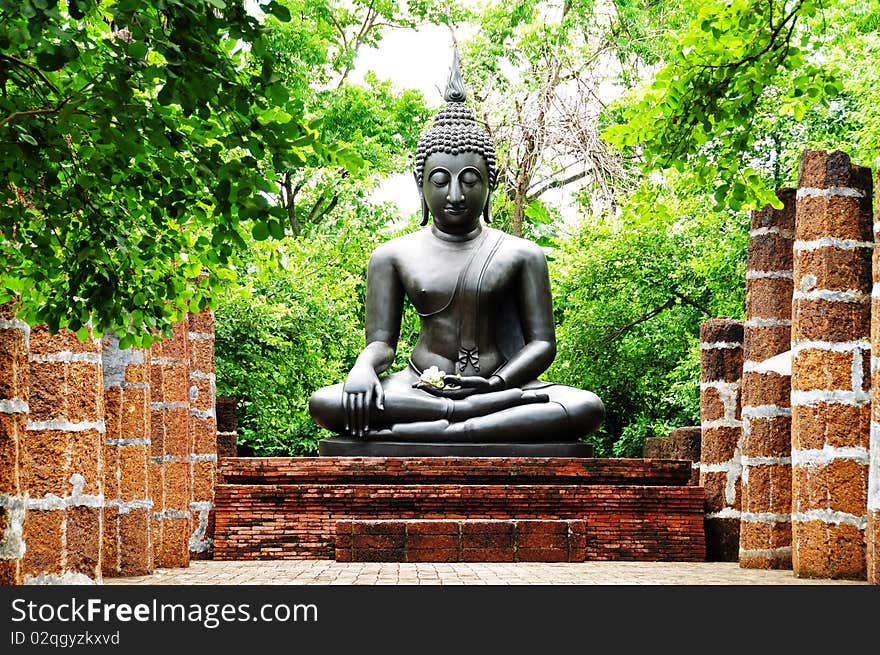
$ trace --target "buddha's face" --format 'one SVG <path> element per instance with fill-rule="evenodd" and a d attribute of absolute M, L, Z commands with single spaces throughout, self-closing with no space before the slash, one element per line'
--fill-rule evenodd
<path fill-rule="evenodd" d="M 479 219 L 488 198 L 489 190 L 487 165 L 483 156 L 472 152 L 463 152 L 456 155 L 445 153 L 433 153 L 425 160 L 422 187 L 423 196 L 437 228 L 445 232 L 454 233 L 463 233 L 474 229 L 479 223 Z"/>

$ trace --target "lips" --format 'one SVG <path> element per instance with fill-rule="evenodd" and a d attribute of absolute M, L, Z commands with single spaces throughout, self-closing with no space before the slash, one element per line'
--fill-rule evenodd
<path fill-rule="evenodd" d="M 451 215 L 463 215 L 466 211 L 466 207 L 456 207 L 444 206 L 444 212 Z"/>

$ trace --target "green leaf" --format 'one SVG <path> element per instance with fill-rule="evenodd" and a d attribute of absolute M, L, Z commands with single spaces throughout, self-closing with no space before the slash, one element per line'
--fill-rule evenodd
<path fill-rule="evenodd" d="M 128 50 L 129 55 L 135 59 L 142 59 L 147 56 L 148 48 L 147 44 L 141 41 L 134 41 L 129 45 Z"/>
<path fill-rule="evenodd" d="M 252 234 L 255 239 L 259 241 L 262 241 L 268 238 L 270 234 L 270 230 L 266 223 L 261 221 L 254 222 L 252 229 Z"/>
<path fill-rule="evenodd" d="M 268 12 L 282 22 L 289 22 L 291 19 L 291 15 L 289 9 L 276 0 L 273 0 L 266 8 Z"/>

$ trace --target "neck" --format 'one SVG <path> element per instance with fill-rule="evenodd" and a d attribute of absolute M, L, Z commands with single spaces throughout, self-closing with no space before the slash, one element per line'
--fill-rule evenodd
<path fill-rule="evenodd" d="M 478 222 L 476 226 L 468 231 L 459 233 L 447 232 L 438 228 L 436 224 L 432 223 L 431 228 L 432 233 L 438 238 L 445 241 L 456 242 L 464 242 L 473 240 L 481 234 L 483 230 L 481 223 Z"/>

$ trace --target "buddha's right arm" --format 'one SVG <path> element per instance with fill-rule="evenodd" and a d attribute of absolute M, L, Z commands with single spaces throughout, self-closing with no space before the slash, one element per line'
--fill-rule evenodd
<path fill-rule="evenodd" d="M 370 258 L 367 275 L 366 314 L 366 346 L 359 356 L 356 364 L 370 365 L 378 374 L 385 371 L 393 361 L 399 336 L 403 310 L 404 291 L 394 261 L 393 250 L 390 242 L 376 249 Z"/>
<path fill-rule="evenodd" d="M 360 366 L 368 366 L 378 373 L 385 371 L 392 364 L 395 354 L 395 349 L 387 343 L 379 341 L 374 341 L 369 343 L 360 354 L 355 363 L 355 367 Z"/>

